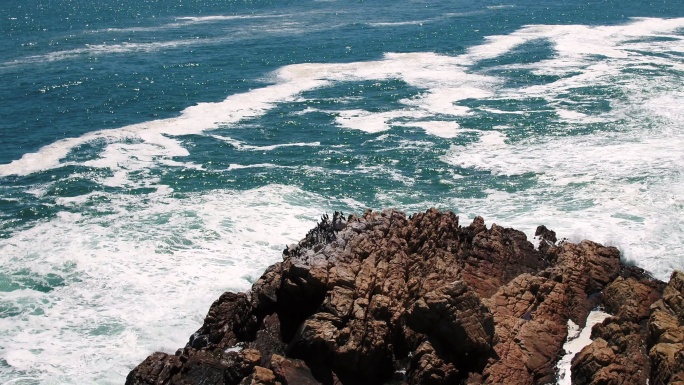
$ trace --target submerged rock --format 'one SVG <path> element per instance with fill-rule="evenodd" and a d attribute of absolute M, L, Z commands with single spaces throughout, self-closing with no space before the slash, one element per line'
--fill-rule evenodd
<path fill-rule="evenodd" d="M 326 216 L 299 244 L 286 247 L 283 261 L 270 266 L 248 293 L 224 293 L 211 307 L 203 325 L 175 355 L 154 353 L 128 375 L 126 384 L 428 384 L 542 384 L 555 382 L 555 366 L 567 336 L 568 319 L 583 326 L 590 309 L 603 304 L 614 316 L 594 328 L 594 341 L 573 360 L 573 383 L 641 383 L 664 384 L 682 380 L 684 301 L 682 295 L 684 280 L 676 274 L 667 287 L 636 268 L 621 266 L 618 250 L 588 241 L 556 244 L 556 234 L 544 227 L 537 230 L 542 242 L 536 250 L 522 232 L 494 225 L 488 228 L 480 216 L 467 226 L 461 226 L 455 214 L 432 209 L 410 217 L 398 211 L 366 212 L 361 217 Z"/>

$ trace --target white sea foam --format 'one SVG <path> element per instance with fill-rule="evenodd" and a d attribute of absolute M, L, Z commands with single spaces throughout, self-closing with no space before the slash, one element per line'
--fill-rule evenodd
<path fill-rule="evenodd" d="M 338 112 L 338 117 L 334 120 L 338 125 L 345 128 L 361 130 L 370 133 L 375 133 L 390 130 L 392 121 L 398 118 L 402 118 L 407 116 L 407 113 L 403 111 L 395 111 L 375 113 L 362 110 L 345 110 Z"/>
<path fill-rule="evenodd" d="M 523 44 L 538 41 L 546 41 L 552 44 L 555 53 L 552 58 L 528 64 L 513 64 L 501 68 L 517 68 L 528 69 L 538 75 L 554 75 L 567 76 L 555 82 L 527 87 L 522 89 L 500 90 L 502 97 L 520 98 L 521 94 L 533 97 L 544 97 L 555 109 L 562 120 L 584 123 L 606 122 L 606 119 L 584 115 L 581 111 L 572 111 L 559 107 L 559 102 L 574 104 L 568 97 L 579 87 L 610 86 L 620 86 L 629 87 L 633 80 L 623 71 L 641 67 L 662 68 L 683 71 L 684 67 L 680 56 L 660 57 L 652 53 L 680 53 L 684 51 L 684 36 L 672 34 L 681 30 L 684 26 L 684 18 L 665 19 L 641 18 L 626 24 L 612 26 L 554 25 L 535 25 L 527 26 L 509 35 L 492 36 L 487 38 L 487 43 L 469 49 L 463 59 L 473 63 L 486 59 L 494 58 L 512 50 Z M 655 39 L 667 37 L 666 41 Z"/>
<path fill-rule="evenodd" d="M 188 16 L 176 17 L 174 22 L 164 24 L 145 27 L 108 28 L 91 31 L 91 33 L 96 33 L 115 32 L 119 33 L 138 32 L 154 32 L 171 29 L 182 28 L 198 24 L 216 23 L 221 22 L 239 20 L 241 21 L 255 19 L 257 20 L 262 19 L 281 18 L 289 15 L 283 14 L 255 14 L 253 15 L 220 15 L 198 16 Z"/>
<path fill-rule="evenodd" d="M 388 53 L 383 60 L 378 61 L 335 64 L 301 64 L 284 67 L 276 73 L 279 78 L 289 81 L 313 78 L 337 82 L 354 81 L 400 79 L 412 86 L 427 90 L 414 98 L 402 100 L 404 108 L 385 112 L 372 112 L 360 110 L 329 111 L 337 114 L 336 123 L 342 127 L 362 130 L 373 133 L 390 129 L 393 122 L 402 121 L 415 121 L 433 115 L 460 116 L 470 114 L 472 109 L 455 104 L 461 100 L 491 96 L 492 89 L 501 81 L 493 77 L 481 74 L 467 73 L 460 58 L 427 53 Z"/>
<path fill-rule="evenodd" d="M 507 9 L 516 7 L 515 5 L 509 4 L 503 4 L 499 5 L 496 5 L 488 6 L 485 8 L 492 10 L 503 9 Z"/>
<path fill-rule="evenodd" d="M 594 325 L 602 322 L 611 315 L 599 310 L 595 310 L 590 312 L 587 318 L 585 327 L 580 330 L 578 326 L 572 320 L 568 320 L 568 336 L 566 342 L 563 347 L 565 353 L 556 366 L 559 373 L 558 378 L 557 385 L 571 385 L 571 362 L 574 356 L 582 350 L 586 346 L 592 342 L 591 337 L 591 330 Z"/>
<path fill-rule="evenodd" d="M 526 112 L 522 111 L 508 111 L 496 109 L 495 108 L 479 107 L 478 110 L 493 114 L 503 114 L 522 115 L 526 115 Z"/>
<path fill-rule="evenodd" d="M 506 130 L 481 132 L 479 141 L 465 146 L 455 146 L 442 158 L 447 164 L 490 172 L 501 177 L 534 176 L 535 184 L 513 194 L 491 189 L 486 200 L 450 199 L 451 204 L 463 213 L 485 215 L 515 227 L 531 229 L 542 223 L 575 240 L 587 238 L 618 246 L 628 259 L 653 272 L 658 278 L 667 279 L 671 271 L 683 267 L 677 256 L 684 252 L 684 228 L 679 220 L 684 214 L 684 207 L 679 192 L 684 186 L 684 157 L 680 150 L 684 147 L 683 114 L 679 105 L 683 97 L 681 56 L 665 57 L 650 52 L 684 52 L 679 34 L 672 40 L 672 33 L 684 28 L 684 19 L 640 19 L 624 25 L 603 27 L 573 26 L 528 26 L 510 35 L 492 37 L 483 45 L 470 49 L 464 57 L 473 62 L 498 56 L 528 42 L 546 40 L 552 43 L 555 53 L 552 58 L 536 63 L 505 66 L 525 68 L 539 74 L 572 74 L 548 84 L 512 89 L 498 88 L 496 97 L 505 99 L 544 98 L 555 111 L 559 122 L 570 124 L 570 129 L 583 129 L 585 125 L 599 122 L 612 125 L 616 131 L 573 135 L 534 136 L 523 140 L 509 141 Z M 578 99 L 575 89 L 603 87 L 623 96 L 610 99 L 610 110 L 598 113 L 582 109 L 594 103 L 589 95 L 586 100 Z M 656 77 L 640 75 L 633 68 L 670 68 L 672 75 Z M 669 40 L 652 39 L 667 36 Z"/>
<path fill-rule="evenodd" d="M 376 151 L 381 152 L 386 152 L 393 151 L 397 149 L 406 150 L 410 149 L 413 150 L 421 150 L 425 151 L 432 147 L 436 144 L 432 141 L 424 140 L 413 140 L 401 139 L 396 143 L 399 144 L 395 147 L 389 147 L 381 148 Z M 383 135 L 376 140 L 378 141 L 385 141 L 388 137 Z M 391 161 L 394 164 L 399 161 L 395 159 Z"/>
<path fill-rule="evenodd" d="M 408 126 L 413 126 L 421 128 L 428 134 L 444 138 L 453 138 L 457 136 L 461 133 L 467 131 L 460 128 L 460 126 L 457 122 L 451 121 L 416 121 L 418 122 L 407 123 L 401 125 Z"/>
<path fill-rule="evenodd" d="M 482 13 L 482 11 L 473 11 L 471 12 L 450 12 L 444 13 L 439 16 L 427 19 L 413 20 L 400 21 L 388 22 L 369 22 L 368 25 L 374 27 L 393 27 L 409 25 L 421 25 L 443 20 L 446 19 L 467 16 Z"/>
<path fill-rule="evenodd" d="M 316 147 L 320 146 L 320 142 L 304 142 L 290 143 L 278 144 L 266 146 L 262 146 L 248 145 L 240 141 L 231 138 L 218 135 L 210 135 L 214 138 L 228 143 L 235 147 L 237 150 L 244 151 L 271 151 L 279 148 L 292 147 Z"/>
<path fill-rule="evenodd" d="M 681 171 L 684 167 L 680 150 L 684 145 L 681 127 L 681 78 L 655 78 L 623 73 L 631 67 L 665 66 L 673 70 L 683 67 L 680 60 L 640 52 L 675 52 L 682 49 L 681 36 L 676 34 L 684 25 L 684 19 L 639 19 L 626 24 L 613 26 L 541 25 L 527 26 L 508 35 L 489 37 L 485 42 L 456 57 L 427 53 L 388 53 L 382 60 L 347 63 L 310 63 L 285 66 L 273 73 L 273 84 L 241 94 L 233 95 L 218 103 L 203 103 L 186 109 L 176 118 L 148 122 L 112 130 L 103 130 L 56 142 L 9 164 L 0 165 L 0 176 L 15 174 L 23 175 L 60 166 L 60 162 L 74 148 L 90 141 L 105 140 L 108 144 L 99 159 L 87 162 L 87 166 L 111 168 L 115 172 L 108 185 L 126 184 L 129 170 L 142 170 L 189 154 L 174 136 L 204 133 L 218 127 L 228 127 L 260 116 L 281 102 L 296 100 L 302 92 L 343 82 L 398 79 L 424 91 L 415 97 L 401 101 L 402 108 L 381 112 L 358 110 L 329 111 L 339 126 L 374 133 L 391 129 L 392 125 L 413 125 L 439 136 L 453 136 L 458 117 L 478 113 L 492 113 L 485 108 L 472 110 L 457 103 L 470 98 L 499 100 L 541 97 L 555 110 L 559 122 L 576 126 L 596 122 L 619 122 L 621 129 L 616 133 L 602 133 L 579 136 L 539 137 L 508 143 L 505 131 L 490 131 L 482 134 L 480 141 L 466 147 L 456 146 L 443 159 L 447 164 L 486 171 L 503 176 L 535 174 L 538 181 L 537 187 L 505 199 L 537 212 L 533 217 L 554 223 L 554 215 L 572 218 L 572 223 L 560 228 L 570 233 L 582 222 L 601 240 L 620 239 L 626 253 L 636 258 L 640 242 L 659 251 L 663 241 L 674 250 L 681 248 L 681 232 L 672 231 L 672 238 L 653 237 L 654 231 L 667 231 L 667 224 L 677 227 L 676 215 L 681 215 L 677 190 L 682 184 Z M 469 70 L 474 63 L 500 56 L 527 42 L 548 41 L 555 48 L 553 58 L 517 66 L 538 73 L 573 74 L 547 84 L 518 88 L 506 88 L 502 78 Z M 604 113 L 591 113 L 581 109 L 584 102 L 567 98 L 576 87 L 611 87 L 627 96 L 611 100 L 611 109 Z M 452 128 L 426 123 L 433 116 L 449 116 Z M 261 148 L 234 142 L 237 148 L 245 150 L 268 150 L 284 144 Z M 676 262 L 658 265 L 658 273 L 666 276 Z M 494 218 L 507 218 L 507 208 L 486 204 L 502 211 L 491 213 Z M 630 218 L 642 218 L 636 222 L 612 217 L 614 213 L 623 213 Z M 671 252 L 655 251 L 653 261 Z M 671 37 L 668 41 L 652 40 L 663 36 Z M 199 167 L 191 164 L 176 163 L 181 167 Z M 640 261 L 646 268 L 655 262 Z M 625 200 L 624 194 L 631 191 L 630 200 Z M 510 111 L 521 115 L 526 111 Z M 643 129 L 655 125 L 658 129 Z"/>
<path fill-rule="evenodd" d="M 387 54 L 385 59 L 377 61 L 336 64 L 297 64 L 284 67 L 274 73 L 272 78 L 275 84 L 240 94 L 232 95 L 219 103 L 202 103 L 185 109 L 179 117 L 142 123 L 116 129 L 91 132 L 80 137 L 64 139 L 41 148 L 38 152 L 25 154 L 22 158 L 0 166 L 0 176 L 13 175 L 24 175 L 61 166 L 60 161 L 79 145 L 98 140 L 113 142 L 104 153 L 110 155 L 87 165 L 95 167 L 108 167 L 119 171 L 136 162 L 140 167 L 159 158 L 186 156 L 188 152 L 173 137 L 178 135 L 199 134 L 223 126 L 229 126 L 247 119 L 259 117 L 279 103 L 294 100 L 300 93 L 329 85 L 333 82 L 366 80 L 371 79 L 382 80 L 398 78 L 422 89 L 440 85 L 418 98 L 405 101 L 407 105 L 406 109 L 384 113 L 373 113 L 362 111 L 341 111 L 337 121 L 341 126 L 375 132 L 388 129 L 390 120 L 402 118 L 411 119 L 421 118 L 430 113 L 440 113 L 456 115 L 467 113 L 469 109 L 452 105 L 456 101 L 474 96 L 489 94 L 487 88 L 497 81 L 487 76 L 466 74 L 458 59 L 429 53 L 421 54 Z M 133 139 L 138 143 L 122 145 L 115 142 Z M 465 84 L 469 83 L 480 84 L 481 88 Z"/>
<path fill-rule="evenodd" d="M 74 58 L 87 55 L 94 56 L 139 52 L 154 52 L 162 50 L 199 45 L 205 45 L 216 44 L 225 41 L 225 38 L 193 38 L 187 39 L 151 42 L 134 42 L 114 43 L 86 44 L 78 48 L 50 52 L 45 54 L 35 55 L 0 63 L 0 67 L 10 67 L 20 65 L 57 61 Z"/>
<path fill-rule="evenodd" d="M 368 24 L 369 26 L 376 27 L 392 27 L 408 25 L 422 25 L 422 24 L 434 21 L 434 19 L 426 19 L 424 20 L 416 20 L 397 22 L 373 22 Z"/>
<path fill-rule="evenodd" d="M 485 203 L 478 200 L 452 200 L 456 207 L 521 225 L 531 225 L 518 219 L 522 207 L 527 212 L 526 216 L 553 226 L 561 233 L 572 234 L 579 228 L 587 228 L 589 237 L 606 242 L 617 242 L 626 254 L 663 278 L 680 265 L 674 257 L 682 248 L 680 191 L 684 182 L 681 173 L 684 166 L 680 149 L 684 147 L 680 102 L 684 96 L 681 89 L 681 53 L 684 48 L 679 32 L 684 26 L 684 19 L 639 19 L 623 25 L 607 26 L 562 25 L 558 26 L 531 25 L 507 35 L 489 37 L 483 44 L 468 49 L 465 54 L 453 57 L 431 53 L 388 53 L 381 60 L 349 63 L 308 63 L 285 66 L 273 73 L 270 79 L 274 84 L 231 96 L 218 103 L 204 103 L 188 108 L 177 118 L 148 122 L 117 129 L 99 131 L 56 142 L 9 164 L 0 165 L 0 176 L 15 174 L 23 175 L 60 166 L 71 150 L 87 142 L 102 140 L 108 143 L 99 159 L 86 162 L 87 166 L 112 168 L 114 175 L 107 183 L 113 185 L 128 183 L 129 170 L 139 170 L 169 163 L 170 159 L 185 156 L 188 152 L 175 137 L 187 134 L 201 134 L 219 127 L 229 127 L 260 116 L 282 102 L 297 100 L 302 92 L 343 82 L 399 79 L 423 91 L 418 96 L 400 101 L 401 108 L 380 112 L 352 109 L 327 112 L 336 116 L 335 121 L 339 126 L 374 133 L 389 130 L 394 125 L 421 127 L 432 135 L 452 137 L 461 117 L 474 114 L 502 114 L 500 110 L 459 105 L 464 99 L 519 100 L 534 97 L 545 98 L 549 109 L 555 111 L 558 123 L 569 125 L 569 129 L 583 129 L 585 124 L 600 122 L 614 125 L 617 131 L 574 136 L 534 136 L 527 140 L 509 141 L 505 129 L 483 132 L 479 141 L 467 146 L 456 146 L 441 159 L 449 165 L 485 171 L 501 176 L 535 175 L 535 185 L 519 193 L 491 192 Z M 527 69 L 539 74 L 567 75 L 551 83 L 520 88 L 507 88 L 502 78 L 472 70 L 473 64 L 502 55 L 526 43 L 546 40 L 553 46 L 553 57 L 535 63 L 501 66 Z M 604 112 L 590 112 L 592 100 L 570 99 L 577 88 L 606 87 L 623 96 L 610 99 L 610 109 Z M 630 72 L 635 68 L 668 68 L 671 72 L 680 70 L 680 75 L 657 77 Z M 233 142 L 236 148 L 244 150 L 269 150 L 286 144 L 277 144 L 264 148 Z M 178 167 L 200 167 L 175 160 Z M 504 112 L 525 115 L 527 110 Z M 674 55 L 652 55 L 647 52 L 670 53 Z M 446 120 L 454 123 L 426 123 Z"/>
<path fill-rule="evenodd" d="M 415 184 L 415 179 L 411 177 L 405 175 L 400 171 L 393 167 L 386 165 L 377 165 L 371 166 L 361 165 L 356 168 L 356 171 L 360 174 L 367 174 L 375 176 L 385 176 L 394 181 L 400 182 L 406 186 L 411 186 Z"/>
<path fill-rule="evenodd" d="M 186 21 L 192 23 L 203 23 L 221 21 L 241 20 L 250 19 L 278 18 L 286 16 L 287 15 L 279 14 L 268 15 L 264 14 L 262 15 L 219 15 L 201 16 L 197 16 L 177 17 L 176 20 Z"/>
<path fill-rule="evenodd" d="M 684 214 L 684 201 L 679 193 L 684 186 L 684 156 L 680 150 L 684 145 L 684 136 L 674 129 L 632 132 L 626 135 L 605 133 L 577 136 L 532 139 L 515 143 L 507 142 L 502 132 L 487 132 L 482 134 L 480 141 L 468 146 L 453 146 L 451 152 L 442 158 L 448 164 L 491 172 L 496 175 L 515 178 L 522 175 L 534 175 L 535 185 L 516 193 L 490 191 L 486 200 L 453 200 L 454 206 L 472 215 L 477 213 L 506 221 L 510 225 L 530 231 L 540 224 L 545 224 L 563 236 L 578 239 L 587 238 L 618 246 L 628 259 L 653 272 L 659 279 L 666 279 L 674 268 L 682 268 L 681 262 L 676 256 L 684 252 L 684 228 L 679 220 Z"/>
<path fill-rule="evenodd" d="M 251 164 L 247 165 L 237 164 L 230 164 L 228 169 L 226 171 L 245 169 L 257 168 L 274 169 L 278 168 L 291 169 L 295 167 L 293 166 L 280 166 L 276 164 L 268 163 L 260 163 L 256 164 Z"/>
<path fill-rule="evenodd" d="M 333 210 L 327 199 L 292 187 L 274 185 L 244 192 L 210 191 L 180 199 L 165 193 L 137 196 L 92 194 L 74 198 L 63 198 L 59 203 L 75 210 L 96 201 L 104 216 L 61 213 L 55 218 L 0 240 L 1 268 L 6 273 L 27 270 L 36 277 L 53 274 L 63 277 L 66 284 L 46 293 L 27 289 L 0 293 L 0 303 L 11 305 L 19 314 L 0 318 L 0 357 L 8 362 L 16 373 L 27 370 L 42 383 L 120 383 L 132 367 L 154 350 L 172 352 L 185 344 L 189 335 L 199 327 L 210 304 L 223 290 L 246 290 L 266 266 L 280 259 L 281 250 L 288 244 L 300 239 L 324 212 Z"/>
<path fill-rule="evenodd" d="M 226 126 L 259 116 L 274 107 L 275 103 L 291 100 L 302 91 L 316 88 L 327 84 L 327 82 L 313 79 L 296 82 L 285 82 L 253 90 L 242 94 L 230 96 L 221 102 L 200 104 L 185 109 L 179 117 L 137 124 L 117 129 L 104 130 L 88 133 L 76 138 L 63 139 L 46 146 L 35 153 L 27 153 L 19 159 L 8 164 L 0 165 L 0 176 L 15 175 L 25 175 L 63 165 L 60 161 L 78 146 L 95 141 L 105 140 L 108 144 L 98 160 L 85 162 L 86 167 L 105 167 L 126 174 L 132 170 L 138 170 L 152 167 L 159 162 L 174 157 L 188 156 L 188 152 L 173 136 L 202 133 L 222 126 Z"/>

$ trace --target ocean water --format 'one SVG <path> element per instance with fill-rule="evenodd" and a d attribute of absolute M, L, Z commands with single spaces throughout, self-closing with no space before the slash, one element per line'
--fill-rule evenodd
<path fill-rule="evenodd" d="M 456 211 L 467 224 L 474 216 L 525 231 L 531 239 L 537 225 L 544 224 L 573 241 L 587 238 L 619 247 L 625 259 L 664 279 L 684 262 L 684 1 L 611 0 L 495 1 L 451 0 L 296 1 L 128 0 L 95 2 L 82 0 L 0 1 L 0 360 L 0 384 L 122 384 L 129 370 L 154 350 L 174 352 L 201 323 L 210 304 L 224 290 L 247 290 L 264 268 L 280 259 L 283 247 L 301 238 L 323 213 L 395 207 L 412 213 L 434 207 Z"/>

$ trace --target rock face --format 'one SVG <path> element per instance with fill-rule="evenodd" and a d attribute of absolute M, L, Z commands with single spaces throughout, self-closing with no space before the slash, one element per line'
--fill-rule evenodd
<path fill-rule="evenodd" d="M 652 365 L 651 376 L 651 383 L 655 385 L 668 384 L 684 385 L 684 272 L 674 272 L 662 295 L 662 299 L 654 303 L 651 308 L 651 315 L 648 322 L 648 339 L 649 355 Z"/>
<path fill-rule="evenodd" d="M 556 234 L 542 226 L 537 230 L 541 246 L 536 250 L 522 232 L 494 225 L 487 229 L 481 217 L 462 227 L 454 213 L 432 210 L 409 217 L 398 211 L 366 212 L 360 217 L 327 216 L 298 244 L 286 248 L 283 261 L 268 268 L 248 293 L 224 293 L 211 307 L 202 326 L 175 355 L 154 353 L 129 373 L 125 384 L 284 384 L 543 384 L 555 382 L 555 365 L 567 336 L 567 320 L 583 325 L 590 310 L 600 304 L 616 315 L 594 329 L 594 341 L 573 360 L 573 383 L 629 384 L 644 383 L 649 376 L 653 385 L 683 381 L 684 307 L 684 275 L 675 275 L 667 287 L 636 268 L 621 266 L 618 250 L 588 241 L 556 244 Z"/>
<path fill-rule="evenodd" d="M 650 365 L 646 342 L 646 333 L 645 326 L 650 314 L 650 306 L 659 299 L 664 288 L 664 283 L 652 279 L 642 270 L 631 267 L 623 267 L 620 276 L 607 286 L 603 293 L 603 304 L 606 311 L 613 315 L 592 328 L 592 343 L 583 349 L 572 361 L 572 384 L 646 384 L 649 377 Z"/>

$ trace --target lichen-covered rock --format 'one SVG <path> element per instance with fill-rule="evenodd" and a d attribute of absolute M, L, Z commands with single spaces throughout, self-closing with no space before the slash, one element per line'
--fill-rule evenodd
<path fill-rule="evenodd" d="M 395 209 L 376 213 L 369 210 L 359 217 L 327 216 L 297 244 L 286 247 L 283 261 L 270 266 L 247 294 L 224 293 L 211 307 L 203 325 L 174 357 L 160 352 L 153 354 L 131 372 L 126 384 L 266 384 L 270 385 L 319 384 L 333 385 L 366 384 L 542 384 L 555 382 L 554 367 L 566 339 L 568 319 L 583 325 L 588 312 L 605 298 L 606 306 L 611 306 L 631 324 L 605 324 L 592 347 L 578 361 L 578 376 L 588 379 L 603 379 L 611 369 L 630 364 L 621 358 L 638 351 L 645 360 L 647 351 L 639 322 L 651 315 L 650 329 L 654 344 L 651 354 L 664 367 L 677 369 L 677 352 L 668 349 L 680 336 L 672 325 L 678 322 L 670 313 L 656 314 L 640 301 L 645 295 L 652 302 L 659 298 L 662 289 L 639 278 L 639 273 L 620 265 L 618 250 L 588 241 L 556 244 L 555 233 L 545 228 L 537 229 L 541 248 L 535 249 L 522 232 L 493 224 L 488 228 L 480 216 L 467 226 L 460 226 L 457 215 L 432 209 L 409 217 Z M 682 302 L 671 289 L 661 309 L 681 308 Z M 634 378 L 632 369 L 621 370 Z"/>

